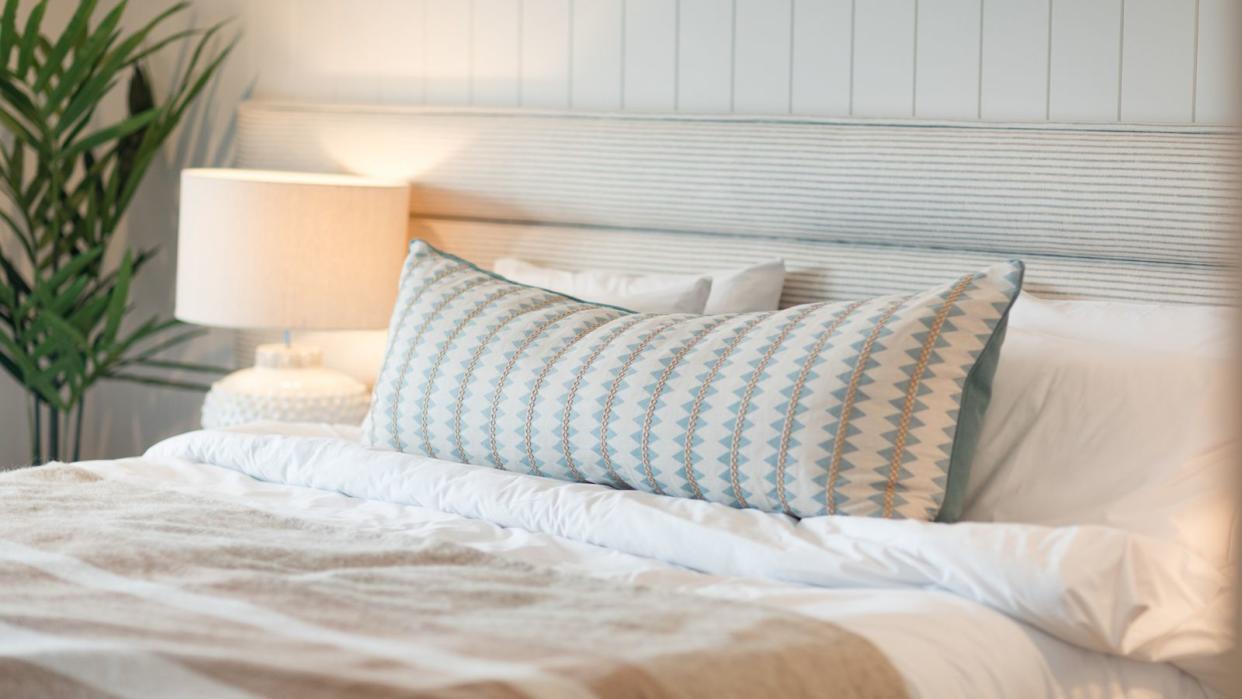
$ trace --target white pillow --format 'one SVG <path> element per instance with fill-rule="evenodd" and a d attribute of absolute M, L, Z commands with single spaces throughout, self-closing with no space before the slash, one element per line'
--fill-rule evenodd
<path fill-rule="evenodd" d="M 706 276 L 660 275 L 637 275 L 605 270 L 591 270 L 576 272 L 543 267 L 513 258 L 496 259 L 493 268 L 494 272 L 517 283 L 546 289 L 585 301 L 610 305 L 644 313 L 703 313 L 711 290 L 711 278 Z"/>
<path fill-rule="evenodd" d="M 644 312 L 687 312 L 713 314 L 777 310 L 785 275 L 783 260 L 777 259 L 742 268 L 704 275 L 634 274 L 608 270 L 590 270 L 574 272 L 544 267 L 513 258 L 502 258 L 495 261 L 493 268 L 495 272 L 515 282 L 548 289 L 587 301 L 618 306 Z M 672 302 L 690 286 L 705 278 L 709 279 L 710 288 L 703 305 L 696 309 L 672 306 Z"/>
<path fill-rule="evenodd" d="M 1238 445 L 1231 418 L 1233 310 L 1221 308 L 1046 300 L 1023 293 L 1011 310 L 1008 332 L 993 384 L 993 395 L 984 419 L 966 493 L 963 520 L 1020 522 L 1053 525 L 1103 524 L 1174 541 L 1223 566 L 1230 560 L 1230 536 L 1236 509 L 1232 476 Z"/>
<path fill-rule="evenodd" d="M 704 313 L 715 314 L 777 310 L 784 284 L 785 268 L 783 259 L 774 259 L 741 268 L 711 273 L 712 284 L 711 291 Z"/>

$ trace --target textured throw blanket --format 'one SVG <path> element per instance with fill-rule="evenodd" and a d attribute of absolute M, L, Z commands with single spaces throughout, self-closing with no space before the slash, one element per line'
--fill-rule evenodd
<path fill-rule="evenodd" d="M 59 465 L 0 474 L 0 697 L 114 696 L 243 697 L 414 696 L 443 697 L 904 697 L 904 683 L 885 657 L 866 640 L 831 624 L 758 606 L 676 594 L 563 574 L 453 545 L 427 543 L 408 536 L 277 515 L 229 503 L 107 480 L 77 465 Z"/>

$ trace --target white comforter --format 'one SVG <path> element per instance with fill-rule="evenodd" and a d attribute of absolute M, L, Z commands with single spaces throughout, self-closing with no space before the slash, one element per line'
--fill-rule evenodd
<path fill-rule="evenodd" d="M 750 600 L 828 619 L 874 641 L 906 677 L 913 696 L 1096 697 L 1203 697 L 1203 685 L 1174 664 L 1196 671 L 1230 642 L 1226 615 L 1203 613 L 1219 602 L 1226 580 L 1216 569 L 1190 554 L 1161 542 L 1101 527 L 1052 528 L 1003 524 L 935 524 L 842 517 L 795 520 L 778 515 L 584 484 L 574 484 L 360 447 L 348 429 L 321 427 L 258 427 L 243 431 L 189 433 L 156 445 L 142 458 L 84 464 L 103 475 L 207 493 L 305 517 L 348 521 L 360 527 L 393 528 L 586 574 L 715 596 Z"/>

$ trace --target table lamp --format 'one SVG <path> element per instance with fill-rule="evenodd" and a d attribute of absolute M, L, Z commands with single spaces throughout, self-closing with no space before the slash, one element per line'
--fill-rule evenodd
<path fill-rule="evenodd" d="M 182 171 L 175 316 L 188 323 L 236 329 L 277 329 L 285 331 L 284 344 L 267 344 L 257 347 L 254 367 L 237 371 L 214 383 L 204 402 L 202 424 L 209 429 L 259 420 L 359 423 L 370 403 L 368 388 L 348 375 L 322 367 L 322 353 L 315 347 L 290 343 L 291 330 L 380 329 L 388 325 L 408 238 L 409 195 L 407 182 L 341 175 L 234 169 L 189 169 Z"/>

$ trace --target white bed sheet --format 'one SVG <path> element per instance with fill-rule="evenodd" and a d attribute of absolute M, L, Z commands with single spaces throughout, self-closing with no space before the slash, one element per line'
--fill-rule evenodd
<path fill-rule="evenodd" d="M 871 640 L 885 652 L 907 681 L 913 697 L 1201 697 L 1207 694 L 1198 681 L 1169 664 L 1140 661 L 1078 648 L 980 603 L 940 590 L 917 587 L 822 588 L 748 576 L 712 575 L 559 536 L 503 526 L 426 507 L 351 497 L 327 490 L 259 481 L 234 469 L 175 458 L 169 449 L 155 449 L 144 458 L 84 463 L 101 475 L 172 489 L 184 489 L 300 517 L 345 522 L 358 527 L 397 530 L 415 536 L 458 543 L 532 563 L 593 576 L 775 606 L 834 622 Z M 326 436 L 334 432 L 325 428 L 291 428 L 309 435 Z"/>

